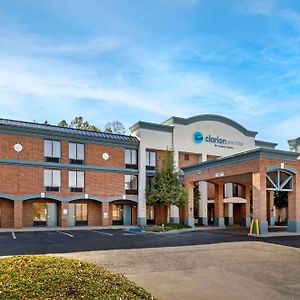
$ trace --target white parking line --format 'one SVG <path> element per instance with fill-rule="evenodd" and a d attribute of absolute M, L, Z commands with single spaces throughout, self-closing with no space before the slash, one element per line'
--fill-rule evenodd
<path fill-rule="evenodd" d="M 74 238 L 74 236 L 68 233 L 61 231 L 57 231 L 57 232 L 68 236 L 72 238 Z"/>
<path fill-rule="evenodd" d="M 94 230 L 90 231 L 96 233 L 109 236 L 113 236 L 113 234 L 100 231 L 92 231 Z"/>
<path fill-rule="evenodd" d="M 137 234 L 131 233 L 123 233 L 123 235 L 128 236 L 135 236 Z"/>
<path fill-rule="evenodd" d="M 16 239 L 16 236 L 14 231 L 10 232 L 12 233 L 12 238 L 15 239 Z"/>

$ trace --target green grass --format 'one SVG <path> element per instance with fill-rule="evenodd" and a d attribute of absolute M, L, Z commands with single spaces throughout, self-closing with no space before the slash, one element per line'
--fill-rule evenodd
<path fill-rule="evenodd" d="M 0 299 L 10 300 L 19 299 L 41 300 L 50 299 L 54 300 L 67 299 L 98 299 L 109 300 L 154 299 L 147 291 L 128 280 L 125 276 L 113 273 L 104 268 L 88 263 L 77 260 L 47 256 L 16 256 L 12 257 L 0 259 Z"/>
<path fill-rule="evenodd" d="M 160 225 L 148 225 L 141 227 L 144 229 L 142 230 L 153 232 L 162 232 L 166 231 L 177 230 L 181 229 L 190 228 L 189 226 L 181 224 L 164 224 L 164 226 Z"/>

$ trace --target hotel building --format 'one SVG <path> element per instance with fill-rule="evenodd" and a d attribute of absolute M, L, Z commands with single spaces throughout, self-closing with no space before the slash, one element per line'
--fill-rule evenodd
<path fill-rule="evenodd" d="M 275 220 L 274 191 L 285 191 L 289 192 L 289 231 L 300 231 L 300 199 L 297 188 L 300 165 L 297 160 L 299 143 L 298 139 L 289 141 L 290 146 L 295 151 L 286 151 L 276 150 L 276 143 L 256 140 L 257 132 L 249 130 L 232 120 L 218 115 L 200 115 L 189 118 L 172 117 L 160 124 L 139 121 L 130 128 L 131 136 L 97 132 L 11 120 L 0 119 L 0 227 L 18 228 L 37 226 L 71 226 L 82 225 L 99 226 L 160 224 L 168 222 L 175 223 L 184 223 L 193 227 L 196 222 L 204 225 L 213 224 L 220 226 L 235 224 L 249 226 L 251 216 L 259 221 L 263 232 L 268 231 L 268 225 L 273 225 Z M 189 195 L 188 203 L 183 207 L 156 205 L 147 205 L 145 197 L 146 186 L 151 185 L 156 172 L 161 166 L 166 154 L 166 149 L 173 149 L 176 167 L 180 172 Z M 200 191 L 200 199 L 194 199 L 195 189 Z"/>

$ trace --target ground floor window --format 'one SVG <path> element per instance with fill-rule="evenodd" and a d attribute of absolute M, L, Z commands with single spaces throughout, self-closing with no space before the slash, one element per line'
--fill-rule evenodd
<path fill-rule="evenodd" d="M 47 224 L 47 204 L 45 203 L 33 203 L 33 218 L 34 226 L 46 226 Z"/>
<path fill-rule="evenodd" d="M 112 208 L 112 221 L 113 225 L 123 225 L 123 205 L 116 205 L 114 204 Z"/>
<path fill-rule="evenodd" d="M 88 223 L 88 209 L 87 204 L 77 203 L 75 205 L 75 225 L 79 226 L 82 225 L 87 225 Z"/>
<path fill-rule="evenodd" d="M 155 222 L 155 209 L 154 205 L 147 205 L 146 210 L 147 224 L 154 224 Z"/>

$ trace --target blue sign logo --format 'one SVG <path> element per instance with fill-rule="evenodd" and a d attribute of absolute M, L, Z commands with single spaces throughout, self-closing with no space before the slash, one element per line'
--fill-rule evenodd
<path fill-rule="evenodd" d="M 194 142 L 198 144 L 202 143 L 204 138 L 202 133 L 198 131 L 195 131 L 193 136 Z"/>

